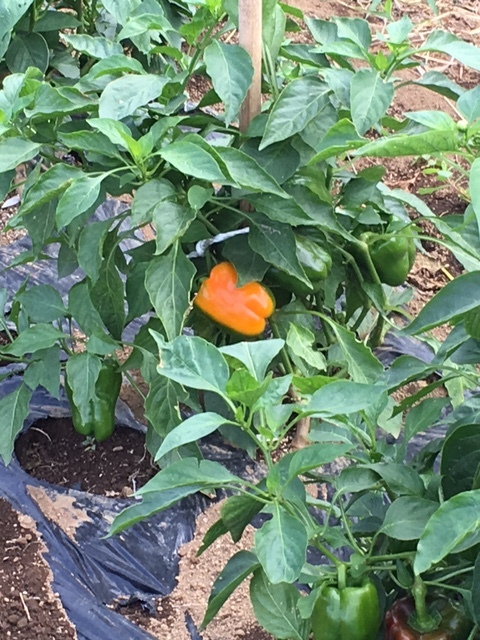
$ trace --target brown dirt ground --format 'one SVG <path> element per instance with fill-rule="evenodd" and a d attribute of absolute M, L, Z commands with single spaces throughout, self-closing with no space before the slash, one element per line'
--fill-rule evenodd
<path fill-rule="evenodd" d="M 67 622 L 58 599 L 49 590 L 50 576 L 38 551 L 40 545 L 34 527 L 0 501 L 0 547 L 4 552 L 0 567 L 0 629 L 3 637 L 18 640 L 45 640 L 75 637 Z M 17 452 L 32 474 L 56 483 L 110 495 L 128 495 L 132 488 L 146 481 L 152 471 L 141 442 L 134 442 L 123 434 L 109 446 L 97 445 L 94 450 L 83 445 L 81 439 L 76 442 L 73 430 L 65 425 L 38 425 L 38 432 L 32 431 L 17 447 Z M 198 518 L 196 537 L 181 549 L 182 558 L 177 588 L 171 595 L 157 603 L 157 616 L 150 617 L 131 607 L 122 611 L 160 640 L 186 640 L 183 621 L 185 613 L 189 613 L 197 624 L 201 621 L 211 585 L 222 566 L 237 549 L 250 547 L 252 537 L 252 529 L 238 546 L 226 539 L 220 540 L 200 558 L 195 557 L 204 533 L 217 518 L 219 506 L 215 505 Z M 480 43 L 480 8 L 477 0 L 437 0 L 440 16 L 434 16 L 424 0 L 394 0 L 394 13 L 397 18 L 407 12 L 415 24 L 417 42 L 421 42 L 432 28 L 447 28 L 467 40 Z M 459 273 L 459 266 L 449 252 L 432 243 L 424 243 L 425 253 L 419 255 L 409 280 L 415 292 L 409 311 L 414 314 L 452 277 Z M 229 600 L 217 618 L 203 634 L 204 640 L 271 640 L 270 636 L 258 627 L 252 613 L 247 593 L 248 585 L 244 584 Z M 364 17 L 369 4 L 368 0 L 290 0 L 308 15 L 324 18 L 335 15 Z M 422 172 L 422 165 L 406 158 L 387 162 L 387 183 L 414 192 L 433 183 Z M 396 114 L 415 109 L 446 109 L 454 113 L 452 106 L 445 99 L 419 87 L 409 85 L 399 90 L 392 113 Z M 427 69 L 444 71 L 458 83 L 468 88 L 478 85 L 480 74 L 467 70 L 443 56 L 430 55 Z M 464 203 L 455 190 L 447 188 L 424 198 L 437 215 L 463 211 Z M 0 224 L 2 228 L 15 209 L 0 210 Z M 17 237 L 16 231 L 0 236 L 0 244 L 7 244 Z M 296 41 L 309 41 L 303 32 L 292 37 Z M 382 19 L 371 17 L 371 22 L 383 29 Z M 139 418 L 140 406 L 130 397 L 135 413 Z M 97 472 L 93 482 L 88 482 L 94 466 Z M 440 339 L 446 334 L 443 330 L 435 335 Z"/>

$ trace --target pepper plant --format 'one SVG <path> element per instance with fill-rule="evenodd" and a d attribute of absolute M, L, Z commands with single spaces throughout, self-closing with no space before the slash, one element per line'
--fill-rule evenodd
<path fill-rule="evenodd" d="M 167 342 L 161 334 L 151 332 L 159 350 L 158 375 L 172 386 L 182 386 L 186 396 L 202 392 L 206 411 L 192 415 L 165 436 L 155 458 L 164 468 L 136 493 L 140 500 L 116 516 L 111 534 L 169 507 L 184 497 L 201 490 L 221 489 L 228 496 L 221 506 L 220 518 L 206 534 L 200 552 L 205 551 L 219 536 L 230 535 L 238 543 L 248 523 L 257 522 L 253 549 L 234 553 L 214 583 L 203 623 L 207 625 L 242 581 L 251 576 L 250 592 L 253 608 L 260 624 L 276 638 L 307 640 L 312 630 L 315 640 L 329 640 L 349 635 L 362 640 L 374 640 L 386 610 L 388 640 L 410 633 L 413 638 L 432 632 L 441 638 L 450 625 L 457 625 L 463 640 L 475 638 L 478 630 L 478 504 L 480 497 L 475 471 L 480 461 L 473 438 L 478 430 L 471 422 L 478 411 L 478 399 L 462 404 L 449 416 L 447 436 L 422 446 L 413 459 L 406 457 L 409 440 L 440 423 L 444 410 L 451 404 L 448 398 L 417 398 L 421 403 L 400 405 L 397 412 L 406 411 L 403 441 L 390 438 L 401 430 L 401 421 L 381 417 L 388 405 L 388 394 L 414 379 L 429 375 L 432 369 L 405 355 L 397 359 L 388 371 L 381 370 L 374 381 L 361 383 L 338 378 L 325 379 L 319 389 L 305 395 L 302 403 L 292 403 L 288 391 L 296 379 L 290 374 L 273 377 L 270 365 L 286 347 L 282 339 L 239 343 L 219 348 L 198 337 L 181 336 Z M 222 464 L 202 457 L 201 440 L 218 430 L 254 455 L 259 450 L 266 469 L 257 482 L 234 474 Z M 273 455 L 293 426 L 307 415 L 312 421 L 309 446 L 277 458 Z M 307 492 L 306 485 L 325 483 L 329 488 L 327 501 Z M 344 470 L 328 472 L 328 465 L 341 456 Z M 441 461 L 440 474 L 433 466 L 438 455 Z M 451 377 L 464 375 L 453 368 Z M 445 601 L 454 595 L 454 606 Z M 273 600 L 283 606 L 268 606 Z M 467 449 L 470 460 L 465 464 Z"/>

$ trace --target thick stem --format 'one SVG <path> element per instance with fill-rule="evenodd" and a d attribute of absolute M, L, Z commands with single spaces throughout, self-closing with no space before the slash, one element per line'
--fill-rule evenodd
<path fill-rule="evenodd" d="M 438 626 L 439 620 L 430 614 L 426 602 L 427 589 L 425 584 L 421 578 L 417 575 L 412 589 L 412 593 L 415 604 L 415 613 L 412 626 L 422 632 L 427 632 L 435 630 Z"/>

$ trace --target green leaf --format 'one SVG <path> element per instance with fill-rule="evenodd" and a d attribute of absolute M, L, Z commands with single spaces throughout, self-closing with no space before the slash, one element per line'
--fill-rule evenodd
<path fill-rule="evenodd" d="M 0 349 L 2 353 L 20 357 L 28 353 L 33 353 L 37 351 L 52 347 L 58 340 L 66 338 L 66 335 L 61 331 L 48 324 L 36 324 L 22 331 L 12 343 Z"/>
<path fill-rule="evenodd" d="M 394 93 L 394 86 L 392 82 L 385 82 L 380 76 L 378 72 L 373 69 L 358 69 L 351 81 L 350 99 L 352 119 L 359 134 L 363 135 L 383 117 L 392 101 Z"/>
<path fill-rule="evenodd" d="M 53 347 L 43 350 L 37 352 L 34 358 L 30 363 L 24 373 L 24 383 L 33 391 L 39 386 L 43 387 L 55 398 L 59 399 L 60 375 L 61 370 L 60 359 L 60 348 L 56 344 Z"/>
<path fill-rule="evenodd" d="M 441 458 L 441 465 L 442 483 L 445 499 L 457 494 L 474 488 L 474 481 L 477 469 L 480 463 L 480 436 L 478 425 L 472 424 L 465 424 L 455 428 L 453 432 L 447 435 L 443 444 Z"/>
<path fill-rule="evenodd" d="M 0 455 L 6 466 L 11 462 L 16 437 L 23 427 L 24 422 L 28 415 L 29 411 L 29 404 L 31 397 L 31 392 L 23 382 L 17 389 L 0 399 L 0 413 L 2 417 L 2 436 L 0 439 Z"/>
<path fill-rule="evenodd" d="M 357 340 L 354 334 L 345 328 L 331 321 L 329 323 L 336 336 L 341 354 L 346 364 L 349 373 L 353 380 L 357 382 L 374 382 L 379 379 L 383 372 L 383 368 L 380 362 L 373 354 L 370 348 L 363 343 Z"/>
<path fill-rule="evenodd" d="M 202 138 L 197 134 L 189 134 L 183 138 L 168 145 L 161 150 L 160 154 L 165 160 L 182 173 L 210 182 L 225 183 L 226 177 L 222 170 L 218 161 L 219 157 L 215 154 L 215 150 Z"/>
<path fill-rule="evenodd" d="M 284 140 L 302 131 L 310 121 L 314 119 L 327 103 L 330 90 L 327 84 L 312 75 L 292 80 L 283 90 L 270 112 L 262 142 L 259 148 L 261 150 L 276 142 Z"/>
<path fill-rule="evenodd" d="M 458 132 L 449 128 L 444 130 L 430 130 L 423 133 L 409 135 L 405 134 L 394 135 L 376 140 L 365 145 L 353 153 L 354 156 L 375 157 L 416 156 L 458 151 L 460 140 Z"/>
<path fill-rule="evenodd" d="M 224 501 L 221 507 L 221 519 L 225 526 L 226 531 L 230 532 L 233 541 L 238 542 L 241 538 L 246 527 L 250 524 L 252 520 L 263 508 L 263 503 L 258 500 L 252 495 L 241 494 L 231 496 Z"/>
<path fill-rule="evenodd" d="M 30 141 L 19 138 L 5 138 L 0 141 L 0 174 L 14 169 L 19 165 L 31 159 L 37 155 L 42 145 Z"/>
<path fill-rule="evenodd" d="M 56 215 L 57 227 L 62 228 L 68 225 L 77 217 L 91 208 L 97 203 L 101 189 L 101 184 L 106 175 L 95 177 L 85 176 L 73 181 L 71 185 L 67 188 L 59 200 Z"/>
<path fill-rule="evenodd" d="M 300 450 L 285 455 L 277 465 L 279 469 L 288 468 L 288 473 L 284 481 L 287 484 L 296 477 L 304 474 L 323 465 L 331 463 L 338 458 L 343 456 L 351 450 L 354 445 L 348 444 L 324 443 L 310 445 Z"/>
<path fill-rule="evenodd" d="M 167 76 L 160 76 L 152 74 L 136 75 L 130 74 L 114 80 L 107 85 L 101 95 L 99 102 L 99 118 L 110 118 L 114 120 L 121 120 L 126 117 L 133 114 L 138 108 L 143 106 L 154 100 L 158 99 L 168 81 Z"/>
<path fill-rule="evenodd" d="M 50 84 L 42 83 L 38 87 L 35 93 L 35 100 L 33 108 L 27 112 L 28 117 L 45 116 L 51 118 L 58 117 L 63 119 L 67 114 L 83 113 L 93 110 L 97 108 L 97 100 L 92 96 L 87 96 L 74 87 L 54 87 Z"/>
<path fill-rule="evenodd" d="M 204 57 L 207 73 L 212 80 L 215 91 L 225 106 L 225 121 L 227 125 L 235 120 L 251 84 L 253 76 L 253 67 L 251 59 L 247 51 L 238 44 L 227 44 L 215 39 L 204 49 Z"/>
<path fill-rule="evenodd" d="M 176 243 L 166 254 L 154 257 L 146 271 L 145 284 L 153 306 L 164 327 L 168 338 L 172 340 L 181 333 L 190 303 L 190 294 L 193 278 L 196 272 L 194 265 L 184 254 L 180 244 Z"/>
<path fill-rule="evenodd" d="M 435 327 L 446 323 L 477 307 L 480 293 L 480 271 L 472 271 L 472 272 L 464 274 L 447 283 L 423 308 L 417 316 L 404 331 L 407 334 L 412 335 L 427 331 Z"/>
<path fill-rule="evenodd" d="M 339 155 L 350 150 L 364 146 L 367 140 L 359 137 L 355 127 L 350 120 L 344 118 L 335 123 L 326 133 L 320 142 L 315 146 L 316 154 L 309 160 L 308 165 L 316 164 L 333 156 Z"/>
<path fill-rule="evenodd" d="M 300 156 L 298 152 L 294 147 L 291 140 L 287 140 L 270 145 L 268 148 L 261 151 L 258 148 L 258 139 L 249 139 L 241 146 L 241 151 L 253 158 L 267 173 L 275 179 L 278 184 L 282 184 L 292 177 L 300 164 Z"/>
<path fill-rule="evenodd" d="M 46 40 L 41 34 L 32 32 L 27 35 L 18 34 L 14 37 L 9 46 L 5 57 L 5 61 L 9 70 L 13 73 L 25 73 L 29 67 L 34 67 L 39 69 L 43 73 L 47 70 L 49 63 L 49 49 Z"/>
<path fill-rule="evenodd" d="M 458 553 L 474 546 L 480 541 L 480 489 L 461 493 L 444 502 L 432 516 L 428 522 L 423 533 L 420 538 L 414 563 L 414 571 L 416 575 L 420 575 L 452 553 Z"/>
<path fill-rule="evenodd" d="M 211 434 L 224 424 L 229 423 L 225 418 L 212 412 L 207 412 L 194 415 L 186 420 L 180 425 L 168 433 L 162 443 L 155 457 L 156 462 L 172 450 L 189 443 L 197 441 L 206 436 Z"/>
<path fill-rule="evenodd" d="M 156 254 L 162 254 L 173 244 L 180 240 L 196 217 L 196 212 L 190 207 L 172 202 L 167 201 L 163 201 L 154 206 L 151 212 L 156 232 Z"/>
<path fill-rule="evenodd" d="M 173 463 L 161 471 L 139 490 L 136 495 L 142 496 L 142 502 L 124 510 L 115 518 L 108 535 L 113 535 L 137 522 L 142 520 L 177 503 L 181 499 L 198 491 L 242 483 L 241 479 L 228 472 L 220 463 L 203 460 L 199 461 L 194 458 L 186 458 Z"/>
<path fill-rule="evenodd" d="M 25 311 L 33 322 L 48 323 L 57 320 L 65 315 L 66 311 L 59 293 L 52 285 L 36 285 L 18 295 L 17 299 L 20 301 Z"/>
<path fill-rule="evenodd" d="M 269 581 L 275 584 L 283 582 L 293 582 L 298 578 L 306 560 L 306 551 L 308 540 L 306 528 L 302 522 L 277 504 L 273 504 L 273 517 L 266 522 L 255 533 L 255 551 Z"/>
<path fill-rule="evenodd" d="M 262 38 L 264 47 L 266 48 L 273 62 L 277 59 L 282 43 L 285 37 L 286 19 L 285 13 L 277 0 L 263 0 L 262 21 Z"/>
<path fill-rule="evenodd" d="M 330 416 L 354 413 L 366 409 L 378 401 L 381 395 L 385 393 L 386 388 L 379 385 L 366 384 L 345 380 L 338 380 L 325 385 L 316 391 L 312 396 L 309 403 L 302 406 L 302 410 L 311 413 L 315 413 L 316 416 Z"/>
<path fill-rule="evenodd" d="M 255 555 L 249 551 L 241 550 L 231 557 L 217 577 L 213 584 L 204 618 L 201 624 L 201 628 L 205 628 L 211 621 L 234 591 L 259 565 L 258 561 Z"/>
<path fill-rule="evenodd" d="M 310 621 L 302 619 L 297 606 L 300 595 L 298 591 L 293 585 L 284 583 L 273 584 L 268 579 L 264 571 L 257 570 L 250 584 L 250 597 L 255 615 L 260 624 L 271 634 L 280 640 L 305 640 L 308 636 Z"/>
<path fill-rule="evenodd" d="M 103 249 L 106 236 L 112 223 L 112 219 L 107 219 L 87 224 L 80 233 L 78 244 L 78 249 L 77 256 L 79 265 L 91 280 L 93 284 L 98 280 L 103 259 Z"/>
<path fill-rule="evenodd" d="M 175 195 L 175 189 L 172 183 L 165 179 L 153 179 L 146 183 L 136 190 L 131 207 L 132 225 L 136 226 L 147 223 L 152 221 L 153 211 L 158 210 L 160 203 Z"/>
<path fill-rule="evenodd" d="M 248 216 L 249 219 L 252 224 L 249 235 L 249 243 L 252 249 L 263 257 L 268 262 L 280 269 L 297 278 L 311 288 L 311 285 L 304 271 L 297 258 L 295 237 L 292 228 L 288 225 L 272 221 L 262 214 L 257 212 Z"/>
<path fill-rule="evenodd" d="M 91 335 L 96 330 L 102 330 L 103 322 L 98 311 L 93 304 L 88 286 L 85 280 L 74 285 L 69 291 L 68 310 L 80 327 L 87 335 Z"/>
<path fill-rule="evenodd" d="M 379 475 L 392 492 L 398 495 L 405 495 L 422 496 L 425 491 L 425 487 L 420 475 L 412 468 L 401 464 L 386 462 L 388 463 L 375 463 L 363 466 L 374 471 Z"/>
<path fill-rule="evenodd" d="M 184 395 L 178 385 L 169 379 L 159 376 L 157 376 L 149 386 L 149 391 L 145 403 L 145 416 L 157 434 L 163 438 L 182 422 L 178 405 L 179 397 Z"/>
<path fill-rule="evenodd" d="M 114 338 L 120 341 L 125 324 L 125 309 L 124 302 L 125 294 L 123 282 L 112 255 L 110 255 L 102 261 L 98 279 L 90 290 L 90 295 L 92 303 L 97 310 L 103 322 Z"/>
<path fill-rule="evenodd" d="M 435 51 L 444 53 L 454 58 L 463 64 L 477 70 L 480 70 L 479 48 L 458 38 L 452 34 L 444 31 L 437 30 L 431 32 L 425 43 L 417 50 L 418 52 L 425 51 Z"/>
<path fill-rule="evenodd" d="M 0 58 L 2 58 L 5 54 L 9 45 L 11 37 L 14 32 L 14 27 L 23 15 L 27 12 L 33 1 L 34 0 L 16 0 L 13 2 L 10 0 L 0 0 Z"/>
<path fill-rule="evenodd" d="M 306 327 L 299 325 L 291 324 L 287 334 L 286 343 L 289 354 L 297 367 L 304 370 L 306 376 L 310 375 L 311 371 L 305 369 L 305 364 L 313 368 L 316 372 L 326 370 L 327 366 L 325 357 L 318 351 L 313 348 L 316 339 L 314 333 Z"/>
<path fill-rule="evenodd" d="M 243 188 L 256 192 L 276 195 L 281 198 L 289 199 L 289 195 L 281 188 L 274 178 L 267 173 L 254 159 L 242 151 L 232 147 L 217 147 L 216 151 L 225 164 L 230 175 L 233 178 L 234 182 Z"/>
<path fill-rule="evenodd" d="M 380 531 L 388 536 L 397 540 L 417 540 L 422 535 L 426 525 L 433 513 L 438 509 L 439 503 L 413 496 L 402 496 L 394 501 L 388 509 L 382 526 Z"/>
<path fill-rule="evenodd" d="M 75 50 L 85 54 L 90 58 L 97 59 L 103 59 L 115 55 L 123 54 L 123 48 L 121 44 L 112 41 L 100 36 L 95 36 L 95 37 L 85 34 L 62 34 L 62 37 L 68 45 L 69 45 Z"/>
<path fill-rule="evenodd" d="M 66 373 L 69 386 L 72 392 L 73 402 L 75 407 L 80 413 L 83 422 L 86 423 L 91 420 L 91 412 L 90 401 L 95 395 L 95 387 L 101 368 L 101 362 L 100 358 L 87 352 L 72 354 L 68 359 L 66 366 Z"/>
<path fill-rule="evenodd" d="M 168 343 L 158 334 L 152 333 L 159 346 L 160 354 L 160 363 L 158 367 L 159 374 L 169 378 L 187 387 L 224 394 L 229 376 L 228 366 L 220 351 L 214 345 L 199 337 L 193 336 L 180 336 Z"/>
<path fill-rule="evenodd" d="M 26 193 L 19 209 L 19 213 L 24 217 L 36 209 L 56 198 L 70 186 L 70 181 L 75 179 L 82 175 L 78 168 L 61 163 L 53 166 L 43 173 L 39 177 Z M 0 152 L 2 151 L 0 142 Z"/>
<path fill-rule="evenodd" d="M 261 382 L 264 378 L 268 367 L 271 362 L 278 354 L 284 345 L 284 341 L 280 339 L 265 340 L 249 342 L 240 342 L 235 344 L 222 347 L 218 351 L 236 359 L 246 366 L 247 369 L 258 382 Z"/>
<path fill-rule="evenodd" d="M 102 132 L 113 144 L 118 145 L 124 149 L 129 151 L 130 155 L 134 158 L 138 158 L 142 156 L 142 150 L 138 141 L 133 138 L 129 129 L 124 123 L 108 118 L 90 118 L 86 120 L 88 124 Z"/>

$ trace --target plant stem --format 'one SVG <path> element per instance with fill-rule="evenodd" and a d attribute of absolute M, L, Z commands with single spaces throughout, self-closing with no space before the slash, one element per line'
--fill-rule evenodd
<path fill-rule="evenodd" d="M 429 612 L 426 602 L 426 598 L 427 592 L 426 585 L 420 577 L 421 576 L 416 576 L 414 584 L 412 588 L 412 593 L 415 604 L 415 620 L 419 631 L 424 632 L 432 631 L 438 627 L 437 621 L 435 619 Z"/>
<path fill-rule="evenodd" d="M 197 217 L 205 226 L 209 231 L 215 235 L 216 235 L 220 234 L 220 230 L 212 223 L 209 221 L 207 217 L 199 212 L 197 212 Z"/>

